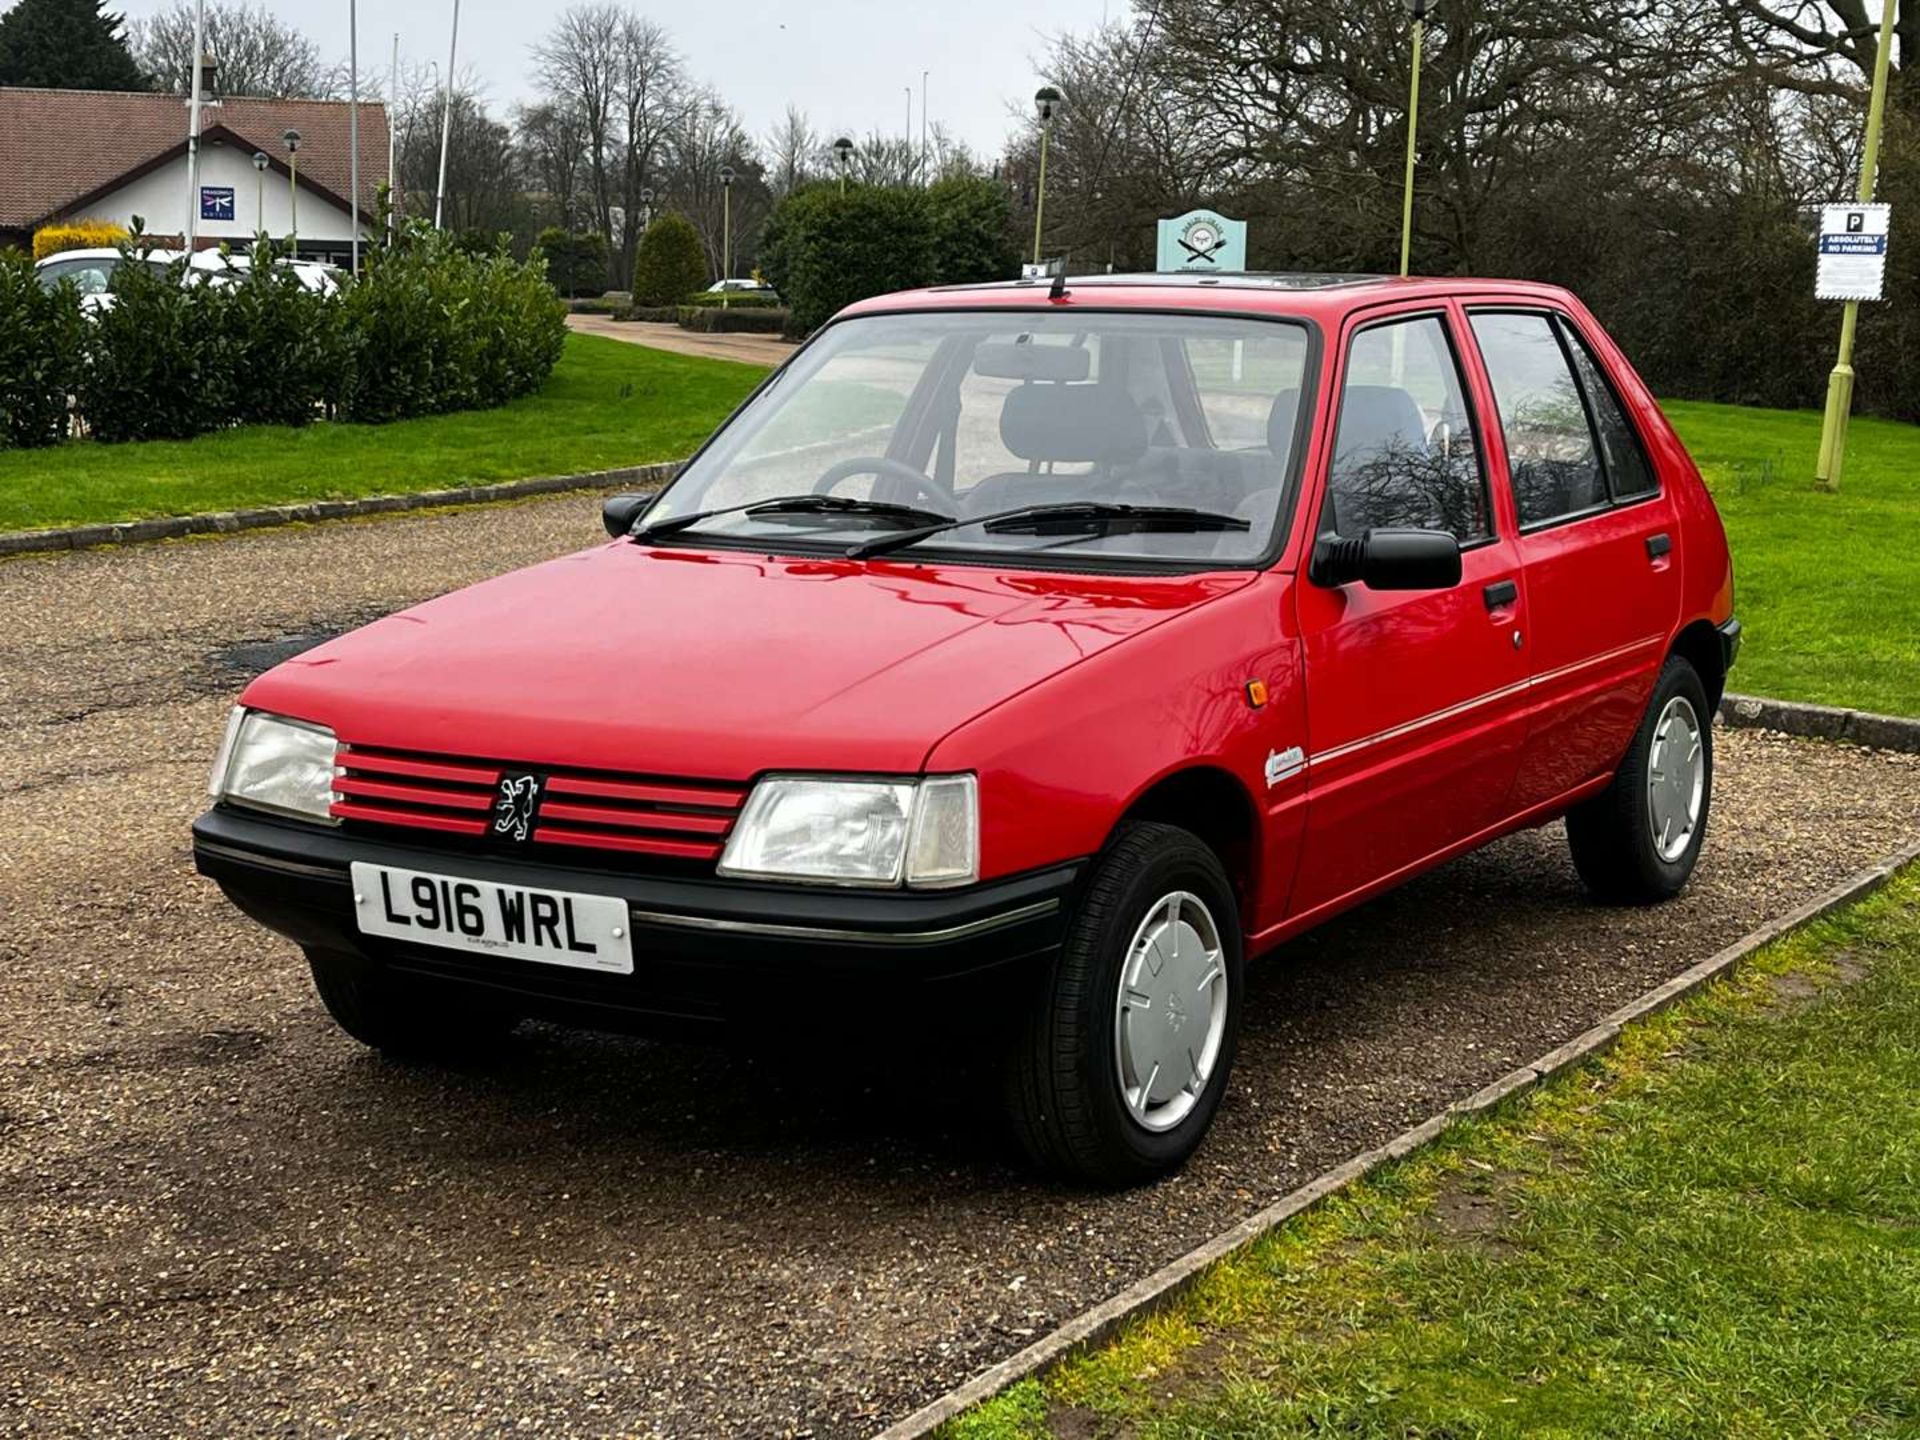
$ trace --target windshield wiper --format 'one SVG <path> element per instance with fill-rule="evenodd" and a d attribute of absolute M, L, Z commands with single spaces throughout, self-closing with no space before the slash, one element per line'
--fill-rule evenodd
<path fill-rule="evenodd" d="M 628 534 L 631 539 L 645 541 L 685 530 L 712 518 L 738 513 L 753 516 L 768 514 L 788 514 L 857 515 L 899 521 L 922 528 L 947 524 L 953 518 L 938 512 L 909 505 L 831 495 L 803 494 L 755 501 L 664 518 L 640 525 Z"/>
<path fill-rule="evenodd" d="M 976 517 L 954 518 L 858 542 L 844 552 L 851 558 L 865 558 L 886 554 L 954 529 L 977 525 L 992 533 L 1071 534 L 1156 533 L 1189 533 L 1207 531 L 1250 531 L 1250 522 L 1235 516 L 1188 507 L 1135 505 L 1115 502 L 1088 501 L 1026 506 Z"/>

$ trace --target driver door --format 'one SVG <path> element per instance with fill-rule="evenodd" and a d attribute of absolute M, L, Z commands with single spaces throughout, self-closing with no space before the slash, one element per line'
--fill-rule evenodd
<path fill-rule="evenodd" d="M 1495 512 L 1479 425 L 1459 361 L 1456 313 L 1432 309 L 1366 320 L 1348 332 L 1335 391 L 1335 438 L 1319 495 L 1321 532 L 1353 538 L 1376 526 L 1450 531 L 1461 542 L 1463 579 L 1449 590 L 1376 592 L 1357 582 L 1328 588 L 1301 574 L 1295 588 L 1305 658 L 1309 770 L 1309 819 L 1293 909 L 1297 914 L 1340 903 L 1406 872 L 1504 818 L 1524 739 L 1528 657 L 1520 638 L 1526 595 L 1509 519 Z"/>

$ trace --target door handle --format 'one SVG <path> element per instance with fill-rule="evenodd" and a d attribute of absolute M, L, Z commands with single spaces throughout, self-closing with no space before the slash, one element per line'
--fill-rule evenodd
<path fill-rule="evenodd" d="M 1515 604 L 1518 596 L 1517 584 L 1512 578 L 1488 584 L 1483 587 L 1483 597 L 1487 610 L 1492 611 Z"/>
<path fill-rule="evenodd" d="M 1648 537 L 1645 542 L 1647 554 L 1650 561 L 1660 560 L 1671 552 L 1672 544 L 1669 534 L 1662 532 Z"/>

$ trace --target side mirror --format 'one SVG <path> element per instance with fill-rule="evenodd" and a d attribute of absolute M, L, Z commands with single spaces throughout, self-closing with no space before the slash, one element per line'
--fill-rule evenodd
<path fill-rule="evenodd" d="M 1317 584 L 1331 588 L 1357 581 L 1371 589 L 1394 591 L 1450 589 L 1460 583 L 1462 572 L 1459 543 L 1451 533 L 1431 530 L 1382 528 L 1368 530 L 1358 540 L 1326 535 L 1316 541 L 1308 576 Z"/>
<path fill-rule="evenodd" d="M 602 510 L 603 524 L 608 534 L 615 538 L 622 538 L 628 535 L 639 518 L 650 506 L 656 497 L 656 493 L 629 493 L 612 496 L 604 500 Z"/>

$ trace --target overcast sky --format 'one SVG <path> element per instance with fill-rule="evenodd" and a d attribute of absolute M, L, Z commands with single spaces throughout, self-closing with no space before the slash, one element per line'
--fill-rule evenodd
<path fill-rule="evenodd" d="M 1051 35 L 1088 28 L 1126 11 L 1125 0 L 739 0 L 654 7 L 642 0 L 634 7 L 665 24 L 694 77 L 716 86 L 758 137 L 772 129 L 790 102 L 800 105 L 821 135 L 900 133 L 906 122 L 907 86 L 913 87 L 913 131 L 920 131 L 922 71 L 928 71 L 929 114 L 984 157 L 997 156 L 1009 127 L 1007 106 L 1027 103 L 1041 80 L 1033 68 Z M 528 50 L 565 7 L 565 0 L 461 0 L 459 65 L 477 74 L 495 111 L 530 96 Z M 445 61 L 452 0 L 359 0 L 361 74 L 384 86 L 394 31 L 400 31 L 403 62 Z M 347 51 L 347 0 L 262 0 L 271 11 L 310 34 L 330 57 Z M 128 20 L 148 16 L 171 0 L 119 0 Z"/>

